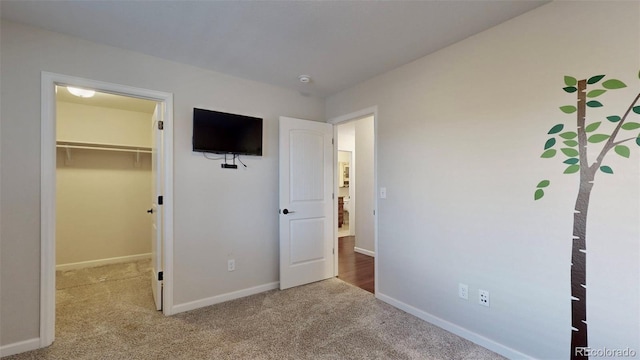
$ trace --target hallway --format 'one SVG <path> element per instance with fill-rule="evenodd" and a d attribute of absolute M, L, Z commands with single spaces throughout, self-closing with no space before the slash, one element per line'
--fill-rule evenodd
<path fill-rule="evenodd" d="M 374 281 L 374 257 L 361 254 L 354 251 L 355 241 L 355 236 L 346 236 L 338 238 L 339 246 L 339 253 L 338 278 L 353 285 L 357 286 L 367 291 L 374 293 L 375 286 Z"/>

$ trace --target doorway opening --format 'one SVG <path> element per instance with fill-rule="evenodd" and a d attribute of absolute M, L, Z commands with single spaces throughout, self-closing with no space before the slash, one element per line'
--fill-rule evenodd
<path fill-rule="evenodd" d="M 336 247 L 338 249 L 336 262 L 337 266 L 336 274 L 341 279 L 370 292 L 375 293 L 376 224 L 375 215 L 376 206 L 375 189 L 375 110 L 365 114 L 359 113 L 345 116 L 333 121 L 337 152 L 335 165 L 336 179 L 337 214 Z"/>
<path fill-rule="evenodd" d="M 151 242 L 152 218 L 147 212 L 152 193 L 151 139 L 153 135 L 151 128 L 156 101 L 135 98 L 83 89 L 84 93 L 72 87 L 56 86 L 56 309 L 56 320 L 59 336 L 72 335 L 77 337 L 91 336 L 95 324 L 112 322 L 115 315 L 114 308 L 125 309 L 132 307 L 155 309 L 148 282 L 151 271 Z M 106 321 L 99 314 L 110 312 L 110 318 Z M 82 319 L 78 319 L 76 314 L 82 314 Z"/>
<path fill-rule="evenodd" d="M 157 277 L 156 270 L 162 273 L 163 287 L 156 291 L 165 315 L 172 314 L 172 182 L 172 94 L 43 72 L 42 76 L 41 225 L 41 292 L 40 343 L 42 347 L 50 345 L 55 338 L 56 306 L 56 285 L 66 290 L 86 286 L 103 291 L 89 296 L 94 298 L 106 296 L 114 290 L 105 289 L 110 280 L 132 279 L 146 273 L 143 283 L 147 293 Z M 91 100 L 82 99 L 70 93 L 69 86 L 95 92 Z M 153 214 L 146 214 L 148 208 L 157 209 L 156 198 L 163 206 Z M 131 288 L 141 288 L 140 283 Z"/>
<path fill-rule="evenodd" d="M 352 122 L 338 126 L 338 165 L 336 170 L 338 173 L 338 237 L 355 236 L 355 182 L 351 182 L 351 176 L 354 152 L 353 149 L 345 150 L 339 150 L 347 145 L 354 143 L 345 139 L 352 140 L 355 136 L 355 124 Z"/>
<path fill-rule="evenodd" d="M 85 98 L 72 95 L 66 86 L 56 86 L 56 271 L 69 271 L 126 262 L 151 259 L 151 217 L 146 212 L 152 195 L 151 148 L 151 120 L 157 102 L 148 100 L 97 92 L 91 97 Z"/>

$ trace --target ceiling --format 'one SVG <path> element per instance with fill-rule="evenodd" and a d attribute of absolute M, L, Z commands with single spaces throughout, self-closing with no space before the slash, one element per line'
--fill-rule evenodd
<path fill-rule="evenodd" d="M 305 95 L 325 97 L 436 51 L 533 9 L 550 1 L 518 0 L 358 1 L 102 1 L 35 1 L 1 0 L 0 15 L 5 19 L 87 39 L 91 41 L 127 49 L 178 62 L 296 90 Z M 313 80 L 306 84 L 297 81 L 300 74 L 309 74 Z"/>

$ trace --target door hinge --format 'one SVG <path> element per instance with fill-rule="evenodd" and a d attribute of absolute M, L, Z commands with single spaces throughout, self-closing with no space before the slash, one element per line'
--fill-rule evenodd
<path fill-rule="evenodd" d="M 375 210 L 373 210 L 373 214 L 375 217 L 376 213 Z"/>
<path fill-rule="evenodd" d="M 332 144 L 334 144 L 334 138 L 332 138 Z"/>
<path fill-rule="evenodd" d="M 163 281 L 163 271 L 159 271 L 161 272 L 158 272 L 158 281 Z"/>
<path fill-rule="evenodd" d="M 158 205 L 163 205 L 163 196 L 158 196 Z"/>
<path fill-rule="evenodd" d="M 335 248 L 332 249 L 332 254 L 335 254 Z"/>
<path fill-rule="evenodd" d="M 332 199 L 335 199 L 334 195 L 336 194 L 332 193 Z"/>
<path fill-rule="evenodd" d="M 158 128 L 159 130 L 163 130 L 164 126 L 163 125 L 163 121 L 158 121 Z"/>

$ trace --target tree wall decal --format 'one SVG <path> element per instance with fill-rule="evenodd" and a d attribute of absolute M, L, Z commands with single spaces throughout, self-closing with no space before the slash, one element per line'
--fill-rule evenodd
<path fill-rule="evenodd" d="M 606 75 L 597 75 L 580 81 L 570 76 L 564 76 L 564 92 L 577 95 L 576 105 L 561 106 L 560 110 L 566 114 L 577 114 L 575 130 L 567 130 L 564 124 L 554 125 L 547 133 L 552 136 L 545 143 L 541 158 L 554 158 L 558 153 L 556 146 L 560 147 L 560 152 L 567 158 L 562 162 L 567 165 L 564 174 L 579 173 L 579 188 L 575 204 L 571 258 L 571 307 L 572 311 L 571 324 L 571 359 L 589 359 L 584 349 L 588 347 L 586 303 L 586 236 L 589 202 L 596 174 L 598 170 L 607 175 L 614 174 L 614 170 L 604 162 L 606 156 L 612 150 L 618 155 L 626 158 L 630 157 L 631 150 L 625 143 L 635 139 L 636 144 L 640 147 L 640 134 L 630 137 L 624 137 L 628 132 L 640 129 L 640 123 L 628 121 L 629 115 L 640 114 L 640 108 L 637 104 L 640 98 L 640 93 L 635 97 L 622 116 L 612 115 L 606 117 L 613 129 L 609 134 L 596 132 L 602 126 L 602 120 L 586 124 L 587 108 L 596 108 L 603 107 L 602 103 L 595 99 L 611 90 L 626 88 L 626 84 L 616 79 L 603 80 Z M 540 200 L 545 194 L 544 190 L 550 185 L 550 180 L 542 180 L 538 184 L 534 193 L 534 200 Z M 587 149 L 594 146 L 601 146 L 595 161 L 588 160 Z"/>

